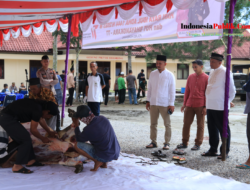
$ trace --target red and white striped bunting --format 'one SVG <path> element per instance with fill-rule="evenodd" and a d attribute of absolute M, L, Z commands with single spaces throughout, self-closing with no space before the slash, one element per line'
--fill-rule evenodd
<path fill-rule="evenodd" d="M 107 24 L 114 14 L 116 18 L 120 17 L 125 20 L 130 19 L 138 10 L 140 16 L 143 9 L 148 16 L 152 17 L 157 15 L 165 5 L 167 8 L 167 12 L 169 12 L 173 5 L 180 9 L 186 9 L 194 4 L 198 0 L 140 0 L 142 1 L 136 0 L 133 1 L 129 0 L 105 0 L 99 1 L 77 0 L 45 0 L 41 1 L 29 0 L 24 1 L 20 0 L 6 0 L 1 2 L 0 11 L 0 44 L 2 45 L 2 40 L 9 40 L 11 36 L 16 39 L 21 35 L 27 37 L 32 33 L 39 35 L 44 31 L 54 32 L 56 30 L 61 28 L 63 32 L 67 32 L 68 28 L 68 20 L 63 18 L 64 15 L 75 13 L 72 18 L 72 31 L 74 36 L 78 36 L 79 30 L 78 25 L 80 25 L 82 32 L 85 32 L 89 27 L 92 22 L 95 23 L 96 18 L 100 24 Z M 215 0 L 219 2 L 224 0 Z M 82 13 L 76 13 L 78 12 L 84 12 Z"/>

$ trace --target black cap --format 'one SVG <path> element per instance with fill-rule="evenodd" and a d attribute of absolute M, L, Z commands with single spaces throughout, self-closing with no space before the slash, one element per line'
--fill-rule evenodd
<path fill-rule="evenodd" d="M 62 70 L 62 73 L 65 73 L 65 70 Z"/>
<path fill-rule="evenodd" d="M 203 64 L 202 60 L 196 59 L 198 60 L 196 60 L 191 63 L 196 63 L 198 65 L 202 66 Z"/>
<path fill-rule="evenodd" d="M 76 118 L 80 118 L 87 117 L 92 113 L 90 108 L 89 107 L 85 105 L 82 105 L 77 107 L 77 111 L 74 113 L 73 117 Z"/>
<path fill-rule="evenodd" d="M 132 73 L 132 70 L 129 70 L 129 73 Z"/>
<path fill-rule="evenodd" d="M 144 69 L 141 69 L 141 72 L 144 72 Z"/>
<path fill-rule="evenodd" d="M 40 79 L 38 78 L 33 78 L 29 79 L 30 86 L 33 85 L 39 85 L 40 83 Z"/>
<path fill-rule="evenodd" d="M 215 59 L 220 61 L 224 60 L 224 56 L 220 54 L 214 53 L 212 53 L 210 58 Z"/>
<path fill-rule="evenodd" d="M 42 55 L 42 60 L 46 59 L 45 60 L 49 59 L 50 58 L 46 55 L 44 55 L 43 57 Z"/>
<path fill-rule="evenodd" d="M 45 110 L 49 110 L 49 114 L 54 115 L 52 116 L 56 116 L 58 113 L 58 107 L 54 102 L 50 101 L 49 101 L 45 103 L 47 104 L 46 105 L 44 109 Z"/>
<path fill-rule="evenodd" d="M 167 57 L 164 55 L 157 55 L 157 59 L 155 60 L 164 61 L 166 62 L 167 61 Z"/>

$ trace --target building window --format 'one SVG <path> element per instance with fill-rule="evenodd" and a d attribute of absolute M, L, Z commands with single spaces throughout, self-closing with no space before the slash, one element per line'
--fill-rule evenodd
<path fill-rule="evenodd" d="M 148 63 L 147 66 L 147 79 L 149 79 L 150 73 L 158 68 L 156 68 L 156 63 Z"/>
<path fill-rule="evenodd" d="M 187 79 L 189 75 L 189 65 L 187 64 L 177 64 L 177 79 Z"/>
<path fill-rule="evenodd" d="M 4 79 L 4 60 L 0 60 L 0 79 Z"/>
<path fill-rule="evenodd" d="M 116 76 L 118 76 L 121 71 L 121 62 L 116 62 Z"/>
<path fill-rule="evenodd" d="M 37 60 L 30 60 L 30 71 L 29 75 L 30 73 L 30 78 L 37 78 L 36 75 L 37 70 L 41 68 L 42 67 L 40 59 L 39 61 Z"/>
<path fill-rule="evenodd" d="M 86 76 L 87 74 L 87 61 L 79 61 L 79 71 L 81 74 L 83 70 Z"/>
<path fill-rule="evenodd" d="M 99 65 L 98 66 L 97 72 L 103 74 L 104 72 L 104 70 L 105 68 L 109 68 L 109 74 L 110 72 L 110 62 L 95 62 Z"/>

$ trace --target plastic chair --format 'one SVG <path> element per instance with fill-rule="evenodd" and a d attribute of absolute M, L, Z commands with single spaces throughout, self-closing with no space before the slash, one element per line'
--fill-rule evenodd
<path fill-rule="evenodd" d="M 16 95 L 6 95 L 3 103 L 3 108 L 4 108 L 8 105 L 16 100 Z"/>
<path fill-rule="evenodd" d="M 26 95 L 28 92 L 29 91 L 25 91 L 23 90 L 19 92 L 21 93 L 20 94 Z"/>

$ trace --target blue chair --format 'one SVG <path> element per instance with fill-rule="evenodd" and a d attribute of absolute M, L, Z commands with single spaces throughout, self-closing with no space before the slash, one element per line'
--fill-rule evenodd
<path fill-rule="evenodd" d="M 16 100 L 16 95 L 6 95 L 3 103 L 3 108 L 4 108 L 8 105 Z"/>
<path fill-rule="evenodd" d="M 20 95 L 21 94 L 25 95 L 28 94 L 28 91 L 25 91 L 24 90 L 20 91 Z"/>

